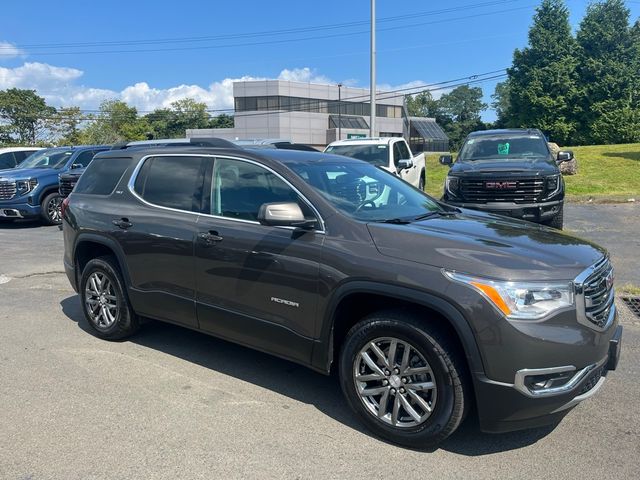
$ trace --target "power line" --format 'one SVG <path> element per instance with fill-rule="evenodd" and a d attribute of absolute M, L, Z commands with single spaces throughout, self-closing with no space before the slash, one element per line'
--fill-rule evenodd
<path fill-rule="evenodd" d="M 150 53 L 178 51 L 184 51 L 218 49 L 291 43 L 300 41 L 325 40 L 329 38 L 338 38 L 365 34 L 369 34 L 369 29 L 359 31 L 338 33 L 326 35 L 319 35 L 289 39 L 273 40 L 217 45 L 208 45 L 181 47 L 138 49 L 114 50 L 72 51 L 48 52 L 26 52 L 30 55 L 35 56 L 47 56 L 68 55 L 99 54 Z M 399 30 L 420 27 L 427 25 L 445 23 L 467 19 L 493 15 L 532 8 L 534 5 L 529 5 L 514 8 L 474 14 L 432 21 L 414 23 L 377 29 L 378 32 Z M 15 56 L 15 53 L 0 53 L 0 56 L 7 55 Z"/>
<path fill-rule="evenodd" d="M 199 42 L 204 41 L 262 37 L 266 36 L 287 35 L 304 32 L 337 29 L 355 26 L 368 25 L 367 20 L 311 26 L 255 32 L 207 36 L 181 37 L 133 40 L 125 40 L 90 42 L 78 42 L 35 44 L 27 44 L 0 46 L 0 51 L 4 49 L 27 48 L 41 48 L 45 49 L 62 48 L 78 48 L 98 46 L 125 46 Z M 513 3 L 518 0 L 494 0 L 429 11 L 423 11 L 388 17 L 379 18 L 377 23 L 387 23 L 412 18 L 444 14 L 476 8 L 480 8 Z"/>

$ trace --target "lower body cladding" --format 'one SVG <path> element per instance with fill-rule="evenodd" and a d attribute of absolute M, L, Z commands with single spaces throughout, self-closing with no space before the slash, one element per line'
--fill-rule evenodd
<path fill-rule="evenodd" d="M 623 327 L 614 323 L 607 333 L 611 336 L 606 343 L 605 355 L 593 362 L 585 365 L 568 364 L 542 368 L 524 368 L 516 371 L 512 383 L 491 380 L 484 375 L 475 375 L 473 380 L 478 406 L 481 429 L 486 432 L 499 433 L 556 424 L 576 405 L 596 394 L 604 384 L 608 371 L 615 370 L 620 356 L 622 332 Z"/>
<path fill-rule="evenodd" d="M 563 204 L 563 200 L 550 202 L 531 204 L 520 204 L 509 202 L 466 203 L 448 199 L 445 202 L 450 205 L 462 208 L 467 208 L 507 216 L 514 218 L 535 222 L 543 222 L 552 218 L 558 214 Z"/>

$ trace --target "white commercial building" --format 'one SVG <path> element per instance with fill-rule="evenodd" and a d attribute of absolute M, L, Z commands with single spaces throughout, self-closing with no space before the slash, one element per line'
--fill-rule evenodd
<path fill-rule="evenodd" d="M 369 119 L 370 113 L 369 90 L 335 85 L 305 83 L 277 80 L 235 82 L 233 86 L 235 115 L 233 128 L 205 129 L 187 129 L 187 137 L 217 137 L 232 140 L 263 139 L 285 139 L 322 148 L 333 140 L 369 136 Z M 409 140 L 414 151 L 448 151 L 448 139 L 446 135 L 433 119 L 412 117 L 407 116 L 403 96 L 392 93 L 378 92 L 377 103 L 376 136 L 403 136 Z"/>

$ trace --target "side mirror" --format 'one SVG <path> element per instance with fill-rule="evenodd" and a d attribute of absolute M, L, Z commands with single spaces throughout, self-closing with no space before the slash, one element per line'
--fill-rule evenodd
<path fill-rule="evenodd" d="M 283 202 L 281 203 L 266 203 L 261 206 L 259 210 L 257 219 L 262 225 L 275 226 L 288 226 L 306 229 L 313 228 L 316 224 L 316 220 L 307 220 L 298 204 L 294 202 Z"/>
<path fill-rule="evenodd" d="M 440 164 L 445 165 L 451 166 L 453 163 L 453 159 L 452 155 L 441 155 L 439 159 Z"/>
<path fill-rule="evenodd" d="M 572 151 L 568 150 L 569 151 L 562 151 L 558 152 L 557 157 L 557 163 L 560 163 L 573 160 L 574 159 L 574 155 Z"/>
<path fill-rule="evenodd" d="M 72 164 L 71 167 L 71 169 L 75 169 L 84 168 L 84 165 L 80 164 Z"/>
<path fill-rule="evenodd" d="M 398 161 L 398 170 L 402 170 L 407 169 L 413 167 L 414 164 L 412 159 L 403 159 Z"/>

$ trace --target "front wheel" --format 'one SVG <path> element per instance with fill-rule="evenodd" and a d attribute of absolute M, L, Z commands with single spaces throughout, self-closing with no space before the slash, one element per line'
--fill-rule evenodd
<path fill-rule="evenodd" d="M 42 202 L 41 207 L 41 218 L 46 225 L 59 225 L 62 221 L 61 208 L 62 198 L 59 193 L 55 192 L 47 195 Z"/>
<path fill-rule="evenodd" d="M 448 336 L 438 328 L 403 312 L 389 311 L 370 315 L 352 328 L 341 350 L 339 371 L 342 389 L 350 406 L 368 428 L 378 435 L 392 442 L 414 448 L 433 448 L 455 431 L 463 419 L 470 399 L 466 391 L 464 364 Z"/>
<path fill-rule="evenodd" d="M 561 230 L 563 229 L 563 205 L 561 205 L 559 210 L 551 219 L 547 220 L 544 222 L 547 226 Z"/>

